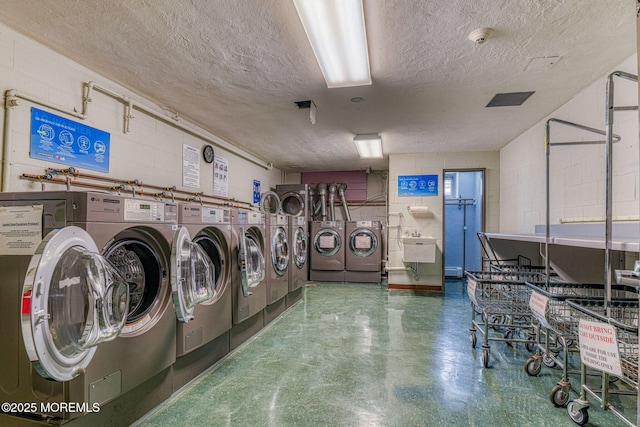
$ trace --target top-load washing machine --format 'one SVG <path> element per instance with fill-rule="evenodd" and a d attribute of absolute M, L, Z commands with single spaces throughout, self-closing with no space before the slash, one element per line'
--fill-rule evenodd
<path fill-rule="evenodd" d="M 289 264 L 288 282 L 289 290 L 286 299 L 287 309 L 301 299 L 302 295 L 302 288 L 306 283 L 308 279 L 309 258 L 308 255 L 309 246 L 308 241 L 308 223 L 305 217 L 299 216 L 289 216 L 289 234 L 291 250 L 291 260 Z"/>
<path fill-rule="evenodd" d="M 266 216 L 266 254 L 267 295 L 266 306 L 264 314 L 264 321 L 265 325 L 269 323 L 286 310 L 286 301 L 285 299 L 289 289 L 288 281 L 289 277 L 290 260 L 289 225 L 287 215 L 274 213 L 268 213 Z"/>
<path fill-rule="evenodd" d="M 381 221 L 349 221 L 345 223 L 345 236 L 347 241 L 345 253 L 345 281 L 350 282 L 374 282 L 379 283 L 381 280 L 381 264 L 382 260 L 381 239 Z"/>
<path fill-rule="evenodd" d="M 282 208 L 282 213 L 293 216 L 302 216 L 308 221 L 311 214 L 311 201 L 309 198 L 308 184 L 282 184 L 276 186 L 276 193 L 280 199 Z"/>
<path fill-rule="evenodd" d="M 327 281 L 336 281 L 343 282 L 345 279 L 345 230 L 343 221 L 313 221 L 311 224 L 311 232 L 312 246 L 310 250 L 310 269 L 309 276 L 310 280 Z"/>
<path fill-rule="evenodd" d="M 197 204 L 180 204 L 178 223 L 189 231 L 193 242 L 199 246 L 205 254 L 207 262 L 213 268 L 213 295 L 207 300 L 195 306 L 192 318 L 185 321 L 179 320 L 177 327 L 177 356 L 182 356 L 200 347 L 225 333 L 231 328 L 232 320 L 231 275 L 232 262 L 231 257 L 231 209 L 227 208 Z"/>
<path fill-rule="evenodd" d="M 0 269 L 3 273 L 3 284 L 0 288 L 0 317 L 3 327 L 3 344 L 0 349 L 3 368 L 0 374 L 0 397 L 7 402 L 55 403 L 50 406 L 39 406 L 36 411 L 41 416 L 62 421 L 81 415 L 134 389 L 153 377 L 165 375 L 176 359 L 176 313 L 172 306 L 171 272 L 180 269 L 180 265 L 171 266 L 172 260 L 178 264 L 192 258 L 192 253 L 172 254 L 172 245 L 178 232 L 176 204 L 92 192 L 0 193 L 0 217 L 3 225 L 0 243 Z M 162 381 L 162 386 L 155 387 L 144 397 L 155 405 L 170 396 L 173 389 Z M 61 401 L 84 406 L 65 412 Z M 190 296 L 183 296 L 184 301 L 194 301 Z"/>

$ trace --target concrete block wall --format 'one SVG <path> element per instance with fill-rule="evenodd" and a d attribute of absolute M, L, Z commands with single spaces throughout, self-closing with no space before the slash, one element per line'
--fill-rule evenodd
<path fill-rule="evenodd" d="M 108 173 L 80 170 L 83 172 L 120 179 L 137 179 L 145 183 L 164 186 L 172 186 L 192 192 L 213 193 L 213 165 L 200 160 L 200 188 L 183 187 L 182 182 L 182 159 L 183 143 L 201 150 L 207 142 L 183 132 L 142 112 L 134 110 L 129 133 L 123 133 L 124 108 L 121 103 L 98 92 L 94 92 L 85 121 L 52 111 L 53 113 L 110 133 L 111 148 L 110 169 Z M 91 81 L 116 93 L 130 97 L 132 101 L 150 108 L 161 114 L 172 114 L 149 100 L 141 97 L 132 91 L 29 39 L 0 24 L 0 88 L 3 94 L 10 89 L 15 89 L 20 93 L 66 109 L 82 111 L 82 83 Z M 10 144 L 7 157 L 3 159 L 9 170 L 9 179 L 5 186 L 8 191 L 40 191 L 40 184 L 18 178 L 23 173 L 39 175 L 47 168 L 65 168 L 65 165 L 30 158 L 29 153 L 31 106 L 49 111 L 45 108 L 20 99 L 19 105 L 12 109 Z M 216 154 L 229 159 L 229 197 L 244 201 L 251 202 L 253 197 L 253 179 L 260 180 L 263 192 L 281 181 L 280 170 L 267 170 L 236 155 L 232 149 L 224 149 L 215 147 Z M 52 190 L 65 188 L 56 184 L 47 184 L 45 189 Z"/>
<path fill-rule="evenodd" d="M 500 165 L 499 152 L 426 153 L 389 155 L 389 202 L 388 235 L 388 265 L 391 269 L 388 278 L 389 285 L 410 285 L 430 287 L 439 287 L 443 285 L 443 214 L 444 210 L 443 199 L 443 171 L 453 169 L 485 169 L 485 192 L 486 204 L 485 219 L 486 231 L 498 231 L 500 227 Z M 434 236 L 437 240 L 436 263 L 420 263 L 418 279 L 409 271 L 399 270 L 410 265 L 402 263 L 403 250 L 401 236 L 418 232 L 423 236 Z M 437 196 L 421 197 L 398 197 L 398 176 L 438 174 L 439 191 Z M 408 212 L 408 206 L 427 206 L 431 211 L 427 214 L 413 215 Z"/>
<path fill-rule="evenodd" d="M 545 123 L 550 118 L 556 118 L 604 130 L 606 117 L 605 90 L 607 76 L 603 76 L 500 150 L 500 218 L 500 232 L 534 233 L 535 224 L 544 224 L 546 208 L 545 183 L 546 170 L 544 145 Z M 561 220 L 584 220 L 605 219 L 605 145 L 580 145 L 572 146 L 552 147 L 550 155 L 550 223 L 557 223 Z M 613 145 L 613 216 L 621 218 L 637 218 L 639 205 L 638 194 L 638 111 L 615 112 L 614 121 L 614 133 L 622 137 L 621 141 Z M 615 83 L 615 106 L 638 105 L 637 83 L 616 78 Z M 550 136 L 552 142 L 569 141 L 581 141 L 605 138 L 552 123 Z M 622 71 L 637 74 L 636 56 L 635 54 L 610 71 Z"/>

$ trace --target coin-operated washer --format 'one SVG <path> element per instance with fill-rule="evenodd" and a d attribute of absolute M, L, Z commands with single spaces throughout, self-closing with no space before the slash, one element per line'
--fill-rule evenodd
<path fill-rule="evenodd" d="M 215 206 L 185 203 L 179 205 L 179 224 L 190 232 L 193 240 L 204 252 L 209 265 L 213 267 L 213 296 L 207 300 L 196 305 L 191 319 L 186 322 L 178 320 L 177 327 L 177 360 L 173 367 L 174 390 L 177 390 L 221 358 L 229 353 L 229 331 L 232 325 L 231 272 L 232 268 L 231 245 L 231 209 Z"/>
<path fill-rule="evenodd" d="M 285 298 L 288 293 L 289 289 L 290 248 L 289 237 L 289 227 L 287 215 L 272 213 L 268 213 L 266 217 L 267 245 L 266 261 L 267 265 L 267 299 L 265 311 L 265 324 L 269 323 L 286 310 L 286 303 Z"/>
<path fill-rule="evenodd" d="M 6 402 L 30 402 L 46 404 L 33 414 L 37 418 L 63 423 L 79 416 L 87 416 L 87 422 L 99 423 L 116 416 L 124 423 L 132 422 L 169 397 L 173 391 L 170 369 L 176 358 L 176 314 L 172 307 L 171 266 L 171 244 L 177 228 L 177 206 L 169 203 L 94 192 L 69 191 L 63 192 L 0 193 L 0 214 L 5 225 L 12 223 L 16 233 L 43 240 L 30 254 L 0 254 L 0 269 L 3 273 L 3 284 L 0 288 L 0 317 L 3 327 L 3 344 L 0 349 L 3 368 L 0 377 L 0 398 Z M 64 411 L 60 403 L 84 405 L 80 410 Z M 109 270 L 115 270 L 121 277 L 107 278 Z M 125 280 L 126 298 L 119 283 Z M 94 405 L 99 405 L 100 412 L 90 412 Z"/>
<path fill-rule="evenodd" d="M 289 278 L 288 283 L 289 287 L 289 291 L 286 297 L 286 308 L 289 308 L 302 299 L 303 288 L 308 279 L 308 253 L 309 249 L 308 238 L 308 223 L 305 217 L 301 216 L 289 216 L 289 234 L 291 242 L 291 261 L 289 267 Z"/>
<path fill-rule="evenodd" d="M 230 350 L 234 349 L 263 328 L 264 324 L 264 309 L 266 305 L 266 275 L 265 254 L 266 244 L 265 213 L 244 209 L 232 209 L 232 257 L 235 263 L 232 273 L 232 301 L 233 305 L 232 316 L 233 325 L 230 332 Z"/>

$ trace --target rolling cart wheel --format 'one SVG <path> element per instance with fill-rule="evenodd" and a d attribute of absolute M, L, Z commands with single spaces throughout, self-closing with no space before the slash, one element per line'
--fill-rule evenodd
<path fill-rule="evenodd" d="M 528 375 L 532 376 L 536 376 L 540 373 L 541 369 L 541 365 L 540 360 L 539 358 L 530 357 L 525 363 L 525 364 L 524 368 Z"/>
<path fill-rule="evenodd" d="M 489 367 L 490 354 L 488 348 L 483 348 L 482 353 L 482 362 L 484 367 L 487 368 Z"/>
<path fill-rule="evenodd" d="M 567 410 L 571 419 L 578 425 L 585 425 L 588 421 L 588 408 L 584 407 L 574 412 L 573 409 L 573 399 L 567 403 Z"/>
<path fill-rule="evenodd" d="M 471 343 L 471 347 L 474 348 L 476 347 L 477 341 L 477 337 L 475 333 L 471 333 L 469 337 Z"/>
<path fill-rule="evenodd" d="M 555 360 L 550 356 L 549 356 L 545 353 L 543 356 L 542 361 L 546 367 L 553 368 L 557 365 Z"/>
<path fill-rule="evenodd" d="M 557 407 L 563 407 L 567 402 L 569 397 L 569 393 L 567 393 L 561 385 L 557 384 L 552 388 L 549 396 L 552 403 Z"/>
<path fill-rule="evenodd" d="M 532 352 L 535 348 L 536 343 L 533 337 L 529 337 L 527 340 L 527 342 L 525 344 L 526 349 L 530 352 Z"/>

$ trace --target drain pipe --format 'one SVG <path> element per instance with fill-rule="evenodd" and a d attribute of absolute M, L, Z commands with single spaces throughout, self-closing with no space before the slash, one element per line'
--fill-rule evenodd
<path fill-rule="evenodd" d="M 326 182 L 322 182 L 318 184 L 318 192 L 320 196 L 320 207 L 321 217 L 322 221 L 326 221 L 327 217 L 326 208 L 327 186 Z"/>
<path fill-rule="evenodd" d="M 331 222 L 336 220 L 335 215 L 335 201 L 334 201 L 337 188 L 337 184 L 332 182 L 329 186 L 329 203 L 330 211 L 329 209 L 330 218 Z"/>
<path fill-rule="evenodd" d="M 347 185 L 344 183 L 342 183 L 338 185 L 338 191 L 343 207 L 346 221 L 351 221 L 351 218 L 347 202 L 345 195 L 345 190 L 347 189 Z"/>

